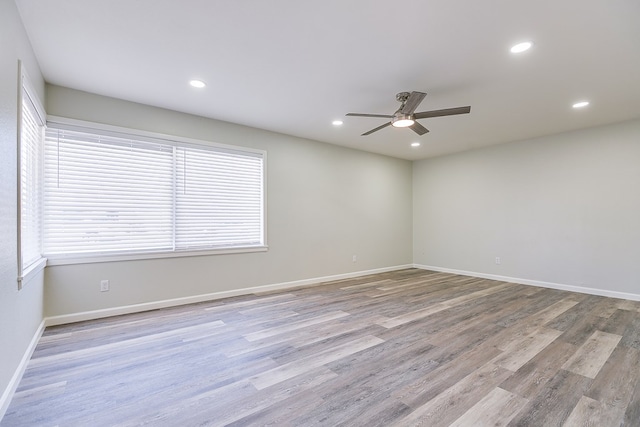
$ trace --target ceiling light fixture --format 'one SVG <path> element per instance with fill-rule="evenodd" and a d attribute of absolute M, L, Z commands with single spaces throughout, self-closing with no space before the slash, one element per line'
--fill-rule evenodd
<path fill-rule="evenodd" d="M 341 126 L 343 123 L 343 121 L 339 120 L 335 120 L 331 123 L 335 126 Z"/>
<path fill-rule="evenodd" d="M 579 108 L 583 108 L 589 105 L 589 102 L 587 101 L 581 101 L 573 104 L 572 107 L 577 109 Z"/>
<path fill-rule="evenodd" d="M 533 43 L 529 41 L 525 41 L 527 42 L 522 42 L 515 45 L 511 47 L 510 51 L 513 53 L 521 53 L 528 50 L 532 47 Z"/>
<path fill-rule="evenodd" d="M 394 116 L 391 121 L 392 126 L 399 128 L 408 127 L 412 126 L 415 122 L 412 115 L 410 114 L 405 114 L 398 112 L 394 115 Z"/>
<path fill-rule="evenodd" d="M 194 80 L 196 79 L 192 80 L 188 83 L 193 87 L 198 88 L 204 88 L 206 85 L 206 83 L 200 80 Z"/>
<path fill-rule="evenodd" d="M 420 142 L 414 142 L 410 144 L 412 145 L 410 146 L 415 147 L 419 147 L 421 145 Z"/>

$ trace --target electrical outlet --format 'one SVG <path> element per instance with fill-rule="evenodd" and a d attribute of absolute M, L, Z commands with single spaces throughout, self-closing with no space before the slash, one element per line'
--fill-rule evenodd
<path fill-rule="evenodd" d="M 100 285 L 100 290 L 101 292 L 105 292 L 110 290 L 110 285 L 109 280 L 101 280 Z"/>
<path fill-rule="evenodd" d="M 352 257 L 352 262 L 355 262 L 353 263 L 357 262 L 357 257 L 358 256 L 354 255 Z"/>
<path fill-rule="evenodd" d="M 501 258 L 499 257 L 495 257 L 495 263 L 496 265 L 500 265 L 501 263 Z"/>

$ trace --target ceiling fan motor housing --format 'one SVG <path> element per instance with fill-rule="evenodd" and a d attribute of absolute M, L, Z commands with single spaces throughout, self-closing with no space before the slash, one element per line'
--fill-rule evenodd
<path fill-rule="evenodd" d="M 410 96 L 410 92 L 401 92 L 397 94 L 396 95 L 396 100 L 404 104 L 409 97 Z"/>

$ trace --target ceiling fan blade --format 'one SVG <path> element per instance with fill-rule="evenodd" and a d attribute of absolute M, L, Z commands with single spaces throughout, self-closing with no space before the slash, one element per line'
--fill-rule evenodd
<path fill-rule="evenodd" d="M 361 113 L 347 113 L 346 116 L 366 117 L 381 118 L 391 118 L 394 116 L 390 115 L 371 114 Z"/>
<path fill-rule="evenodd" d="M 414 115 L 414 119 L 421 119 L 425 118 L 438 117 L 452 115 L 465 114 L 470 112 L 471 106 L 466 106 L 464 107 L 458 107 L 445 109 L 428 111 L 416 113 Z"/>
<path fill-rule="evenodd" d="M 423 135 L 429 132 L 430 131 L 419 123 L 418 122 L 414 122 L 414 124 L 408 127 L 411 129 L 419 135 Z"/>
<path fill-rule="evenodd" d="M 362 134 L 361 136 L 366 136 L 371 134 L 388 126 L 391 125 L 391 122 L 388 122 L 384 124 L 371 130 L 367 132 Z"/>
<path fill-rule="evenodd" d="M 412 114 L 425 97 L 426 93 L 419 92 L 413 91 L 405 102 L 401 112 L 405 114 Z"/>

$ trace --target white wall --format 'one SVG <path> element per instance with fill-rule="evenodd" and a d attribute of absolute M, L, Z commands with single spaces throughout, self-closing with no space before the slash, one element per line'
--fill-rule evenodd
<path fill-rule="evenodd" d="M 43 289 L 41 273 L 28 282 L 20 292 L 17 289 L 17 138 L 19 79 L 18 60 L 22 60 L 32 82 L 42 99 L 44 98 L 44 85 L 40 71 L 13 0 L 0 0 L 0 195 L 0 274 L 0 418 L 2 417 L 12 380 L 29 345 L 43 319 L 42 296 Z"/>
<path fill-rule="evenodd" d="M 47 114 L 228 144 L 233 144 L 267 150 L 267 210 L 268 252 L 46 267 L 45 272 L 45 310 L 48 317 L 170 299 L 411 264 L 412 260 L 412 171 L 410 162 L 242 126 L 123 101 L 55 86 L 47 86 Z M 110 279 L 111 291 L 99 293 L 100 279 Z M 351 262 L 355 253 L 358 262 Z"/>
<path fill-rule="evenodd" d="M 490 147 L 414 163 L 414 262 L 421 265 L 572 286 L 632 294 L 640 297 L 640 120 Z M 501 265 L 495 265 L 495 257 L 501 257 Z"/>

